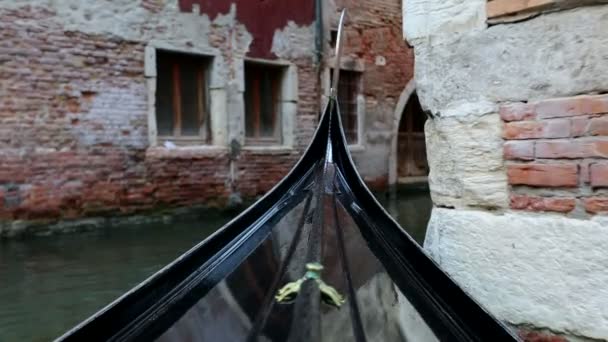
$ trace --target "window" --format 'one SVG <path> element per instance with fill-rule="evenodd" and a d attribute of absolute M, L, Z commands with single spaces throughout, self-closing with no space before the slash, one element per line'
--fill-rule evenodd
<path fill-rule="evenodd" d="M 350 145 L 358 143 L 358 107 L 357 98 L 360 93 L 361 72 L 346 70 L 340 70 L 338 89 L 338 100 L 342 123 L 347 141 Z M 330 70 L 330 85 L 333 78 L 333 70 Z"/>
<path fill-rule="evenodd" d="M 282 66 L 250 62 L 245 62 L 245 123 L 246 143 L 256 145 L 281 144 L 281 121 L 280 116 L 281 94 L 281 86 L 284 70 Z"/>
<path fill-rule="evenodd" d="M 157 59 L 156 122 L 160 142 L 170 140 L 179 144 L 190 143 L 208 143 L 210 139 L 210 123 L 208 110 L 207 77 L 207 71 L 210 59 L 204 57 L 192 55 L 157 50 Z"/>

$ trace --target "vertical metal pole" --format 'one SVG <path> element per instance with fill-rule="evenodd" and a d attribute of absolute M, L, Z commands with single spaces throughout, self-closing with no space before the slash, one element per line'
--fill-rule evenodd
<path fill-rule="evenodd" d="M 344 19 L 346 14 L 346 9 L 343 9 L 341 13 L 337 34 L 335 52 L 335 63 L 333 73 L 333 77 L 331 86 L 330 91 L 330 97 L 336 98 L 338 89 L 339 79 L 340 63 L 342 47 L 341 44 L 342 40 Z"/>
<path fill-rule="evenodd" d="M 334 180 L 334 171 L 332 147 L 330 139 L 330 132 L 328 127 L 328 133 L 325 160 L 316 166 L 316 171 L 314 191 L 316 205 L 314 211 L 313 222 L 308 242 L 308 249 L 306 257 L 307 262 L 318 262 L 322 265 L 325 205 L 330 203 L 326 192 L 333 190 L 327 185 Z M 304 283 L 295 304 L 291 335 L 290 334 L 289 342 L 301 342 L 318 341 L 322 340 L 320 301 L 320 290 L 314 282 L 309 281 Z M 339 75 L 342 31 L 346 10 L 342 10 L 337 35 L 335 55 L 336 64 L 334 68 L 333 81 L 330 90 L 330 111 L 334 110 L 333 105 L 336 100 Z"/>
<path fill-rule="evenodd" d="M 290 244 L 278 271 L 273 281 L 270 289 L 257 315 L 247 338 L 247 342 L 257 342 L 260 335 L 264 329 L 267 320 L 270 314 L 274 304 L 274 297 L 282 279 L 283 280 L 300 239 L 305 223 L 306 218 L 309 212 L 312 197 L 312 193 L 306 197 L 305 204 L 292 240 Z"/>

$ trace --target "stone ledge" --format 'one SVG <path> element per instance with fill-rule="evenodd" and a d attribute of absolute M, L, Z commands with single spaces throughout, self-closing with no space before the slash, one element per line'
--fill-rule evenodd
<path fill-rule="evenodd" d="M 194 159 L 198 158 L 217 157 L 225 156 L 229 151 L 227 147 L 217 146 L 203 146 L 178 146 L 174 148 L 169 148 L 157 146 L 158 147 L 151 147 L 146 150 L 146 159 L 171 159 L 175 158 L 180 159 L 190 158 Z"/>
<path fill-rule="evenodd" d="M 242 153 L 261 154 L 271 154 L 275 155 L 286 154 L 291 154 L 297 150 L 290 146 L 284 146 L 280 145 L 278 146 L 242 146 Z"/>
<path fill-rule="evenodd" d="M 193 205 L 195 206 L 170 208 L 137 214 L 126 215 L 117 213 L 117 215 L 104 217 L 99 216 L 67 220 L 54 220 L 50 219 L 40 220 L 18 220 L 10 221 L 0 220 L 0 240 L 9 238 L 17 238 L 37 236 L 48 236 L 59 234 L 78 233 L 102 229 L 113 229 L 138 225 L 145 225 L 161 223 L 166 224 L 187 220 L 192 220 L 201 218 L 210 213 L 211 206 L 205 205 Z M 245 203 L 232 208 L 220 210 L 237 213 L 252 201 L 248 201 Z M 213 214 L 219 209 L 214 209 Z"/>
<path fill-rule="evenodd" d="M 549 8 L 559 2 L 555 0 L 493 0 L 488 2 L 486 9 L 488 18 L 494 18 L 508 15 L 512 15 L 533 12 L 537 12 Z"/>
<path fill-rule="evenodd" d="M 524 20 L 544 12 L 572 9 L 572 8 L 597 4 L 606 4 L 608 1 L 604 0 L 490 0 L 487 5 L 486 12 L 489 24 L 493 24 L 514 22 Z"/>
<path fill-rule="evenodd" d="M 564 217 L 558 214 L 540 213 L 507 212 L 502 214 L 471 210 L 461 210 L 434 208 L 426 235 L 425 248 L 439 265 L 470 293 L 477 300 L 499 318 L 516 325 L 525 324 L 548 328 L 555 331 L 565 331 L 577 336 L 600 339 L 608 339 L 608 290 L 602 284 L 608 283 L 608 254 L 604 251 L 608 241 L 608 216 L 599 216 L 584 220 Z"/>

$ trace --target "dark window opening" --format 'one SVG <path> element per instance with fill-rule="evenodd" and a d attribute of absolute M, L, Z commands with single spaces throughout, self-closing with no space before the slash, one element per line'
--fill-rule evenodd
<path fill-rule="evenodd" d="M 348 144 L 358 144 L 358 111 L 357 98 L 361 91 L 361 72 L 346 70 L 340 70 L 338 89 L 338 101 L 341 119 Z M 330 79 L 330 85 L 333 78 L 333 70 L 332 68 Z"/>
<path fill-rule="evenodd" d="M 209 59 L 204 57 L 158 50 L 156 59 L 157 67 L 156 114 L 158 135 L 161 140 L 170 140 L 180 143 L 189 142 L 208 143 L 210 139 L 210 127 L 208 107 L 207 74 Z"/>
<path fill-rule="evenodd" d="M 280 97 L 281 83 L 283 77 L 284 67 L 259 63 L 245 62 L 245 126 L 246 140 L 247 144 L 261 145 L 268 144 L 276 144 L 281 143 Z"/>
<path fill-rule="evenodd" d="M 404 109 L 399 126 L 398 147 L 398 173 L 399 177 L 415 177 L 428 175 L 429 169 L 427 161 L 425 142 L 424 127 L 426 116 L 421 107 L 417 94 L 413 92 Z"/>

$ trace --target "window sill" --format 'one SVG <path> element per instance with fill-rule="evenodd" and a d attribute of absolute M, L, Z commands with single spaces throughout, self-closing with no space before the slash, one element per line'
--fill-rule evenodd
<path fill-rule="evenodd" d="M 356 144 L 352 145 L 348 145 L 349 151 L 352 152 L 360 152 L 365 151 L 365 146 L 360 144 Z"/>
<path fill-rule="evenodd" d="M 269 154 L 267 153 L 275 154 L 279 154 L 290 153 L 294 151 L 294 147 L 283 145 L 269 145 L 263 146 L 265 145 L 255 146 L 246 146 L 241 147 L 243 152 L 259 153 Z"/>
<path fill-rule="evenodd" d="M 199 145 L 195 146 L 177 146 L 169 148 L 164 146 L 157 146 L 149 147 L 146 151 L 146 159 L 172 159 L 176 158 L 181 159 L 192 159 L 208 157 L 225 157 L 229 152 L 228 148 L 223 146 L 207 145 Z"/>

